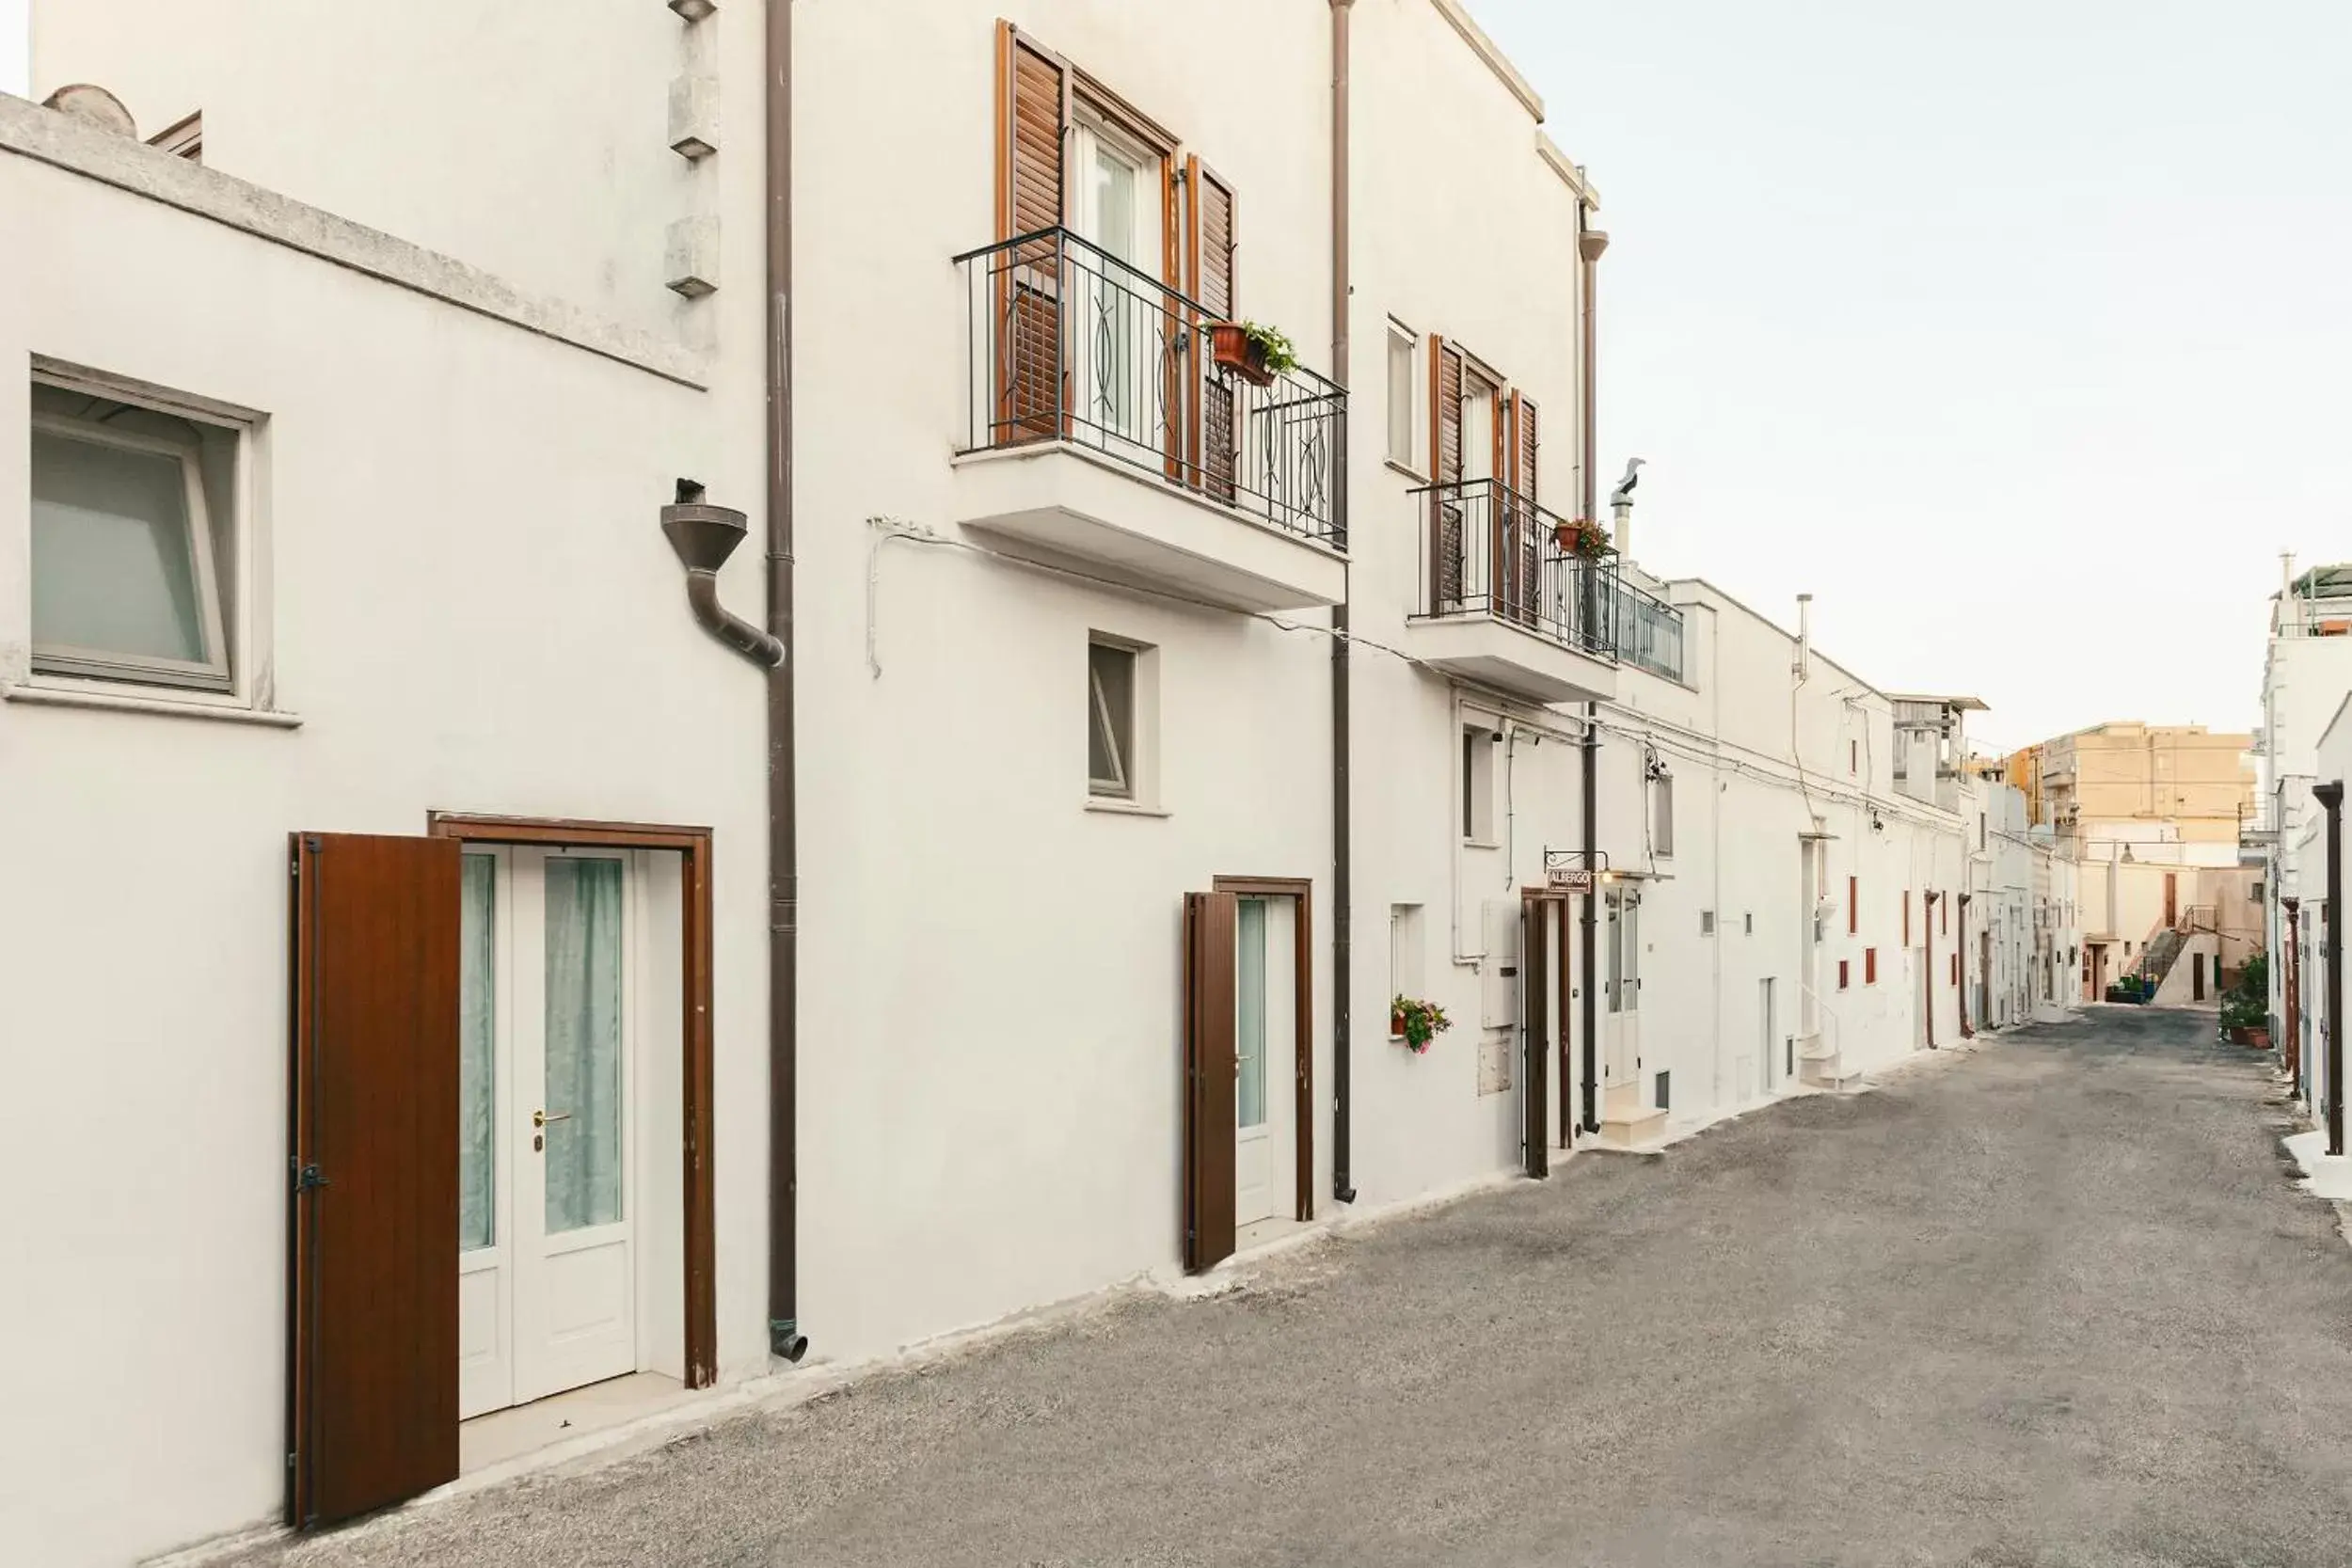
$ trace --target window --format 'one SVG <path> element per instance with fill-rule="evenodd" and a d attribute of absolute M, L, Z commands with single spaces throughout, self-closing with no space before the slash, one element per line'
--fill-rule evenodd
<path fill-rule="evenodd" d="M 1422 396 L 1416 372 L 1418 361 L 1417 337 L 1410 329 L 1391 320 L 1387 341 L 1387 458 L 1391 463 L 1415 471 L 1415 411 Z"/>
<path fill-rule="evenodd" d="M 1670 1070 L 1661 1070 L 1656 1075 L 1654 1107 L 1661 1110 L 1671 1109 L 1670 1080 Z"/>
<path fill-rule="evenodd" d="M 1858 775 L 1858 741 L 1850 738 L 1850 775 Z"/>
<path fill-rule="evenodd" d="M 1421 905 L 1391 905 L 1391 994 L 1418 999 L 1423 997 L 1423 962 L 1422 909 Z"/>
<path fill-rule="evenodd" d="M 1874 946 L 1865 950 L 1865 968 L 1864 980 L 1866 985 L 1875 984 L 1877 980 L 1877 951 Z"/>
<path fill-rule="evenodd" d="M 1464 841 L 1487 847 L 1494 843 L 1493 753 L 1498 733 L 1481 726 L 1470 726 L 1463 730 L 1460 771 L 1461 801 L 1461 831 Z"/>
<path fill-rule="evenodd" d="M 1935 900 L 1939 931 L 1942 934 L 1949 934 L 1949 911 L 1950 898 L 1946 895 L 1939 895 Z"/>
<path fill-rule="evenodd" d="M 1837 966 L 1837 989 L 1842 991 L 1850 988 L 1850 960 L 1840 959 Z"/>
<path fill-rule="evenodd" d="M 1096 638 L 1089 645 L 1089 789 L 1095 798 L 1150 804 L 1144 740 L 1148 737 L 1146 693 L 1149 650 Z"/>
<path fill-rule="evenodd" d="M 1675 854 L 1674 838 L 1673 781 L 1670 775 L 1661 775 L 1650 779 L 1649 784 L 1652 850 L 1656 857 L 1670 858 Z"/>
<path fill-rule="evenodd" d="M 1980 813 L 1979 817 L 1979 850 L 1986 848 L 1988 845 L 1988 838 L 1987 818 L 1985 814 Z"/>
<path fill-rule="evenodd" d="M 1743 914 L 1744 929 L 1743 934 L 1752 935 L 1754 930 L 1754 913 L 1750 911 Z"/>
<path fill-rule="evenodd" d="M 42 377 L 32 385 L 30 430 L 32 668 L 41 673 L 218 691 L 232 689 L 231 610 L 238 556 L 238 467 L 244 427 L 190 415 L 159 401 L 131 401 L 98 384 Z"/>
<path fill-rule="evenodd" d="M 1858 934 L 1858 876 L 1850 876 L 1848 895 L 1849 911 L 1849 935 Z"/>
<path fill-rule="evenodd" d="M 1716 916 L 1712 910 L 1700 911 L 1700 934 L 1704 937 L 1712 937 L 1716 930 Z"/>
<path fill-rule="evenodd" d="M 1911 944 L 1912 937 L 1911 901 L 1909 890 L 1905 889 L 1902 895 L 1902 942 L 1906 948 Z"/>

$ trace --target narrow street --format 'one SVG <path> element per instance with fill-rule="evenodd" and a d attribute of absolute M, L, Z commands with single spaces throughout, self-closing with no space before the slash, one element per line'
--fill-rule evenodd
<path fill-rule="evenodd" d="M 1202 1302 L 1136 1301 L 791 1411 L 750 1418 L 602 1471 L 509 1487 L 246 1560 L 294 1568 L 462 1565 L 1182 1563 L 1945 1564 L 2341 1564 L 2352 1522 L 2352 1262 L 2329 1206 L 2294 1191 L 2277 1155 L 2269 1080 L 2253 1054 L 2212 1042 L 2212 1016 L 2112 1007 L 1899 1070 L 1859 1096 L 1803 1098 L 1708 1132 L 1658 1158 L 1581 1156 L 1551 1179 L 1365 1230 L 1248 1271 L 1246 1290 Z"/>

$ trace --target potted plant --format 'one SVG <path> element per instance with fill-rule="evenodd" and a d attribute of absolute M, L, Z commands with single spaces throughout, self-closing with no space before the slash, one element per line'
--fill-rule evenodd
<path fill-rule="evenodd" d="M 1297 369 L 1298 361 L 1294 344 L 1281 331 L 1251 322 L 1220 322 L 1211 325 L 1212 356 L 1215 363 L 1261 387 L 1270 386 L 1278 375 Z"/>
<path fill-rule="evenodd" d="M 1601 528 L 1584 519 L 1558 521 L 1554 527 L 1555 543 L 1563 553 L 1586 561 L 1597 561 L 1615 552 L 1613 545 Z"/>
<path fill-rule="evenodd" d="M 1391 1034 L 1401 1038 L 1416 1053 L 1425 1053 L 1436 1035 L 1450 1029 L 1451 1023 L 1441 1008 L 1433 1003 L 1406 997 L 1400 994 L 1391 999 Z"/>

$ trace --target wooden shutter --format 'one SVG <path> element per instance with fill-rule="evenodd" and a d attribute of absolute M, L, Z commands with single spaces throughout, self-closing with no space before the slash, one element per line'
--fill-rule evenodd
<path fill-rule="evenodd" d="M 457 1243 L 460 849 L 457 840 L 302 833 L 293 837 L 289 1449 L 288 1522 L 296 1528 L 337 1522 L 414 1496 L 454 1479 L 458 1470 Z"/>
<path fill-rule="evenodd" d="M 1463 474 L 1461 407 L 1464 364 L 1460 351 L 1434 333 L 1430 340 L 1432 478 L 1430 531 L 1431 612 L 1438 613 L 1458 605 L 1462 597 L 1464 515 L 1458 485 Z"/>
<path fill-rule="evenodd" d="M 1497 468 L 1512 494 L 1508 521 L 1507 578 L 1505 602 L 1516 618 L 1531 626 L 1539 620 L 1542 594 L 1543 528 L 1535 511 L 1539 417 L 1536 403 L 1513 390 L 1507 402 L 1507 420 L 1498 418 L 1498 431 L 1507 428 L 1511 436 L 1507 461 Z"/>
<path fill-rule="evenodd" d="M 1236 1032 L 1236 964 L 1237 896 L 1230 892 L 1186 894 L 1184 917 L 1184 1065 L 1183 1234 L 1184 1265 L 1187 1272 L 1200 1273 L 1232 1254 L 1235 1244 L 1235 1194 L 1236 1079 L 1240 1066 Z"/>
<path fill-rule="evenodd" d="M 1058 436 L 1067 419 L 1062 346 L 1060 229 L 1065 213 L 1065 152 L 1071 118 L 1072 74 L 1066 63 L 999 20 L 997 32 L 996 206 L 999 242 L 1052 231 L 995 254 L 993 287 L 996 329 L 993 335 L 995 409 L 992 445 Z"/>
<path fill-rule="evenodd" d="M 1200 337 L 1208 325 L 1236 319 L 1237 199 L 1232 186 L 1193 154 L 1185 158 L 1186 228 L 1184 291 L 1203 309 L 1204 320 L 1194 325 L 1189 354 L 1195 368 L 1190 378 L 1198 392 L 1191 441 L 1197 484 L 1214 498 L 1231 505 L 1235 494 L 1237 443 L 1235 396 L 1232 380 L 1215 370 Z"/>
<path fill-rule="evenodd" d="M 1547 911 L 1555 906 L 1544 900 L 1523 900 L 1519 977 L 1522 1000 L 1524 1044 L 1523 1055 L 1522 1126 L 1524 1170 L 1530 1178 L 1542 1179 L 1549 1174 L 1548 1093 L 1547 1077 L 1550 1051 L 1549 1029 L 1550 981 L 1547 935 Z M 1557 905 L 1565 918 L 1565 904 Z"/>

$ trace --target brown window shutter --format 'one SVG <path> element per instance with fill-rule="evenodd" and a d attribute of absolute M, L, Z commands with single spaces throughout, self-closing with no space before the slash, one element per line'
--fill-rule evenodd
<path fill-rule="evenodd" d="M 1858 934 L 1858 877 L 1849 876 L 1849 934 Z"/>
<path fill-rule="evenodd" d="M 1434 333 L 1430 338 L 1432 480 L 1430 530 L 1433 613 L 1460 602 L 1463 592 L 1464 512 L 1460 494 L 1442 487 L 1458 483 L 1463 474 L 1461 409 L 1464 366 L 1462 352 Z"/>
<path fill-rule="evenodd" d="M 1204 309 L 1206 325 L 1237 319 L 1236 289 L 1237 198 L 1232 187 L 1194 154 L 1185 159 L 1186 225 L 1184 292 Z M 1237 441 L 1234 393 L 1231 381 L 1216 373 L 1196 330 L 1189 354 L 1198 367 L 1191 377 L 1199 394 L 1192 436 L 1194 471 L 1200 489 L 1229 505 L 1234 499 Z"/>
<path fill-rule="evenodd" d="M 1060 245 L 1051 232 L 998 255 L 993 271 L 993 445 L 1053 437 L 1062 435 L 1067 410 L 1063 372 Z M 1063 221 L 1065 192 L 1064 152 L 1070 121 L 1072 74 L 1067 64 L 1000 20 L 997 32 L 996 208 L 999 242 L 1057 230 Z"/>
<path fill-rule="evenodd" d="M 1539 417 L 1536 403 L 1513 390 L 1507 403 L 1508 427 L 1511 434 L 1510 462 L 1497 468 L 1514 496 L 1509 520 L 1512 544 L 1507 560 L 1510 576 L 1506 600 L 1517 618 L 1533 626 L 1539 618 L 1541 599 L 1542 526 L 1535 513 Z"/>
<path fill-rule="evenodd" d="M 1184 913 L 1184 1061 L 1185 1090 L 1184 1122 L 1183 1261 L 1187 1273 L 1206 1270 L 1232 1254 L 1235 1245 L 1235 1145 L 1238 1044 L 1236 1037 L 1236 968 L 1237 896 L 1230 892 L 1186 894 Z"/>
<path fill-rule="evenodd" d="M 294 835 L 291 1155 L 288 1523 L 299 1528 L 336 1522 L 410 1497 L 454 1479 L 458 1471 L 457 1300 L 460 845 L 456 840 L 306 833 Z"/>

